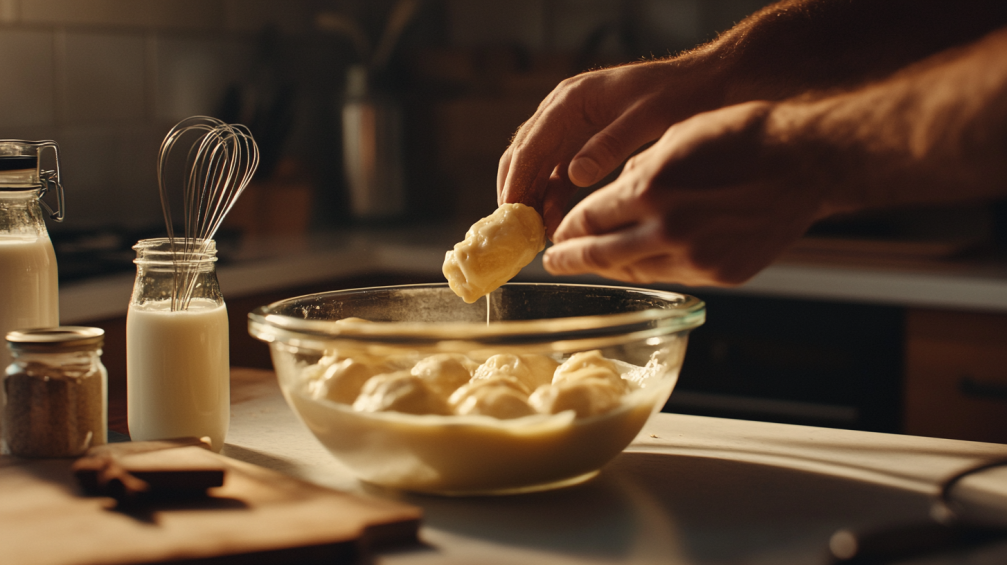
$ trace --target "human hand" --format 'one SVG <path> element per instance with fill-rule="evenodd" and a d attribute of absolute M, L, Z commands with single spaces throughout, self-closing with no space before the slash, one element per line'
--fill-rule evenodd
<path fill-rule="evenodd" d="M 644 144 L 656 140 L 671 124 L 712 106 L 717 97 L 709 67 L 698 64 L 698 55 L 675 59 L 640 63 L 585 73 L 563 81 L 541 104 L 533 116 L 521 126 L 499 163 L 497 188 L 499 203 L 518 202 L 533 206 L 542 213 L 549 234 L 560 224 L 568 200 L 578 188 L 592 185 L 610 173 Z"/>
<path fill-rule="evenodd" d="M 630 159 L 618 180 L 590 195 L 571 210 L 554 233 L 555 245 L 546 251 L 543 265 L 554 275 L 593 273 L 612 279 L 635 283 L 667 282 L 691 285 L 734 285 L 746 281 L 771 262 L 825 213 L 826 188 L 794 155 L 800 153 L 792 139 L 785 143 L 767 131 L 767 118 L 777 105 L 767 102 L 752 102 L 702 114 L 670 127 L 656 144 Z"/>

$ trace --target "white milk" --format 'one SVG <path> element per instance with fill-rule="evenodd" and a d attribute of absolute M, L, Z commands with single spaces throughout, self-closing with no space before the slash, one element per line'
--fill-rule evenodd
<path fill-rule="evenodd" d="M 229 376 L 228 323 L 226 307 L 205 299 L 192 299 L 188 310 L 171 312 L 167 301 L 149 302 L 141 306 L 130 304 L 127 317 L 127 388 L 129 433 L 134 441 L 162 439 L 187 436 L 199 437 L 210 436 L 215 452 L 222 448 L 229 422 Z"/>
<path fill-rule="evenodd" d="M 59 326 L 57 264 L 52 244 L 48 237 L 0 236 L 0 372 L 10 363 L 11 358 L 8 349 L 2 339 L 10 330 Z"/>

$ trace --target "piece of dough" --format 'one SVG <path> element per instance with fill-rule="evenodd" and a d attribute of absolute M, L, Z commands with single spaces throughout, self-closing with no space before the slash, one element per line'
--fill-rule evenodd
<path fill-rule="evenodd" d="M 558 364 L 543 356 L 529 356 L 510 354 L 498 354 L 490 357 L 476 369 L 472 377 L 473 381 L 493 378 L 506 377 L 515 379 L 523 385 L 529 393 L 541 385 L 551 383 L 553 376 L 553 372 Z M 544 359 L 551 362 L 550 366 Z"/>
<path fill-rule="evenodd" d="M 628 382 L 622 379 L 617 367 L 612 361 L 606 358 L 597 350 L 575 353 L 555 370 L 552 383 L 557 384 L 563 382 L 595 378 L 609 381 L 623 393 L 628 389 Z"/>
<path fill-rule="evenodd" d="M 478 221 L 470 227 L 464 240 L 454 246 L 453 250 L 447 252 L 442 270 L 452 290 L 467 303 L 471 303 L 498 288 L 512 278 L 545 247 L 545 230 L 541 216 L 531 207 L 516 203 L 502 204 L 494 213 Z"/>
<path fill-rule="evenodd" d="M 461 388 L 451 397 L 451 405 L 457 414 L 464 415 L 484 415 L 500 419 L 513 419 L 537 413 L 529 404 L 527 394 L 520 391 L 504 379 L 491 379 L 476 382 Z"/>
<path fill-rule="evenodd" d="M 539 354 L 522 354 L 518 356 L 528 365 L 535 377 L 536 386 L 531 388 L 533 389 L 540 385 L 550 383 L 554 377 L 554 373 L 560 365 L 560 363 L 548 356 Z"/>
<path fill-rule="evenodd" d="M 445 400 L 435 392 L 420 378 L 407 371 L 396 372 L 377 375 L 368 380 L 364 385 L 360 394 L 353 404 L 353 410 L 365 412 L 393 411 L 418 415 L 429 414 L 450 415 L 452 411 Z"/>
<path fill-rule="evenodd" d="M 433 355 L 420 360 L 411 369 L 412 374 L 422 379 L 436 392 L 446 400 L 455 390 L 469 382 L 475 369 L 479 365 L 462 354 L 445 353 Z"/>
<path fill-rule="evenodd" d="M 343 358 L 329 364 L 320 377 L 309 383 L 309 390 L 312 396 L 317 399 L 326 399 L 345 404 L 352 404 L 360 393 L 365 382 L 375 375 L 389 371 L 389 367 L 383 364 L 376 365 L 361 362 L 348 358 Z"/>
<path fill-rule="evenodd" d="M 583 418 L 603 414 L 612 410 L 621 403 L 622 391 L 606 379 L 587 378 L 541 386 L 529 397 L 529 404 L 539 412 L 547 414 L 555 414 L 568 410 L 573 410 L 578 418 Z"/>
<path fill-rule="evenodd" d="M 531 392 L 527 387 L 515 378 L 508 376 L 494 376 L 486 379 L 474 379 L 470 382 L 456 390 L 449 398 L 449 404 L 454 407 L 458 405 L 465 397 L 471 394 L 475 390 L 482 387 L 494 387 L 503 386 L 511 389 L 526 399 Z"/>

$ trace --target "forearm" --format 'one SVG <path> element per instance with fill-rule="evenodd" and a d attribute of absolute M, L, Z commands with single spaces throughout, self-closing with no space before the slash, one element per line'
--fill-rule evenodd
<path fill-rule="evenodd" d="M 581 74 L 562 82 L 521 127 L 501 159 L 498 170 L 498 195 L 500 202 L 523 202 L 541 211 L 551 231 L 560 222 L 570 197 L 580 188 L 596 184 L 642 146 L 660 138 L 669 128 L 698 114 L 751 101 L 782 101 L 798 96 L 812 98 L 854 89 L 889 76 L 895 71 L 938 52 L 976 39 L 1007 22 L 1007 2 L 1000 0 L 787 0 L 763 9 L 708 44 L 673 58 L 640 63 Z"/>
<path fill-rule="evenodd" d="M 711 108 L 753 100 L 780 100 L 811 91 L 830 91 L 850 88 L 886 77 L 900 68 L 948 48 L 968 43 L 1007 23 L 1007 2 L 988 0 L 957 1 L 949 0 L 786 0 L 760 10 L 710 43 L 680 57 L 681 63 L 714 68 L 713 79 L 721 96 L 711 97 Z"/>
<path fill-rule="evenodd" d="M 967 46 L 941 53 L 911 66 L 885 80 L 852 91 L 814 101 L 795 100 L 779 104 L 768 119 L 766 129 L 770 152 L 774 145 L 790 157 L 792 167 L 812 183 L 826 188 L 822 215 L 851 210 L 968 199 L 985 199 L 1007 194 L 1007 26 Z"/>

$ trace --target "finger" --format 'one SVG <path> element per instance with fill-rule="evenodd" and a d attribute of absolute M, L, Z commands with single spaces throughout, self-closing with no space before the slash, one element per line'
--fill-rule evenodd
<path fill-rule="evenodd" d="M 555 275 L 571 275 L 589 273 L 594 273 L 604 275 L 625 273 L 627 266 L 659 254 L 674 252 L 675 248 L 666 244 L 659 246 L 661 225 L 658 220 L 651 220 L 619 231 L 601 235 L 580 237 L 560 242 L 547 249 L 542 261 L 547 271 Z"/>
<path fill-rule="evenodd" d="M 635 174 L 628 174 L 624 172 L 616 181 L 596 191 L 588 196 L 567 213 L 553 235 L 555 242 L 591 235 L 598 235 L 613 231 L 638 222 L 650 214 L 638 196 L 640 192 L 640 177 Z"/>
<path fill-rule="evenodd" d="M 511 141 L 511 145 L 521 145 L 529 135 L 533 125 L 537 121 L 548 111 L 559 96 L 560 92 L 563 88 L 563 84 L 560 83 L 539 103 L 534 114 L 519 127 L 512 137 Z"/>
<path fill-rule="evenodd" d="M 731 286 L 731 284 L 719 280 L 709 272 L 698 268 L 684 252 L 664 253 L 643 259 L 623 267 L 622 273 L 614 274 L 609 277 L 628 282 L 643 284 L 659 282 L 692 286 Z"/>
<path fill-rule="evenodd" d="M 548 272 L 557 275 L 572 275 L 590 273 L 614 280 L 637 284 L 649 284 L 658 282 L 696 286 L 732 286 L 744 281 L 725 281 L 716 277 L 714 273 L 698 268 L 691 260 L 685 250 L 663 249 L 651 255 L 644 253 L 623 263 L 615 262 L 605 267 L 591 267 L 586 263 L 582 264 L 580 270 L 572 263 L 560 264 L 563 259 L 552 255 L 556 253 L 566 253 L 562 248 L 557 252 L 550 251 L 559 246 L 555 246 L 547 251 L 547 255 L 543 260 Z M 654 249 L 651 243 L 639 244 L 627 242 L 636 249 Z M 615 234 L 596 238 L 601 247 L 605 247 L 603 240 Z M 617 258 L 622 251 L 618 248 L 614 248 L 610 250 Z M 606 253 L 602 248 L 589 253 Z"/>
<path fill-rule="evenodd" d="M 543 209 L 548 183 L 555 166 L 549 167 L 544 161 L 538 160 L 531 161 L 523 160 L 519 151 L 515 151 L 512 155 L 508 171 L 504 183 L 501 199 L 501 203 L 521 203 L 535 208 L 540 214 L 544 213 Z"/>
<path fill-rule="evenodd" d="M 657 255 L 643 258 L 635 262 L 620 266 L 618 270 L 602 274 L 607 278 L 638 284 L 649 284 L 657 281 L 668 282 L 683 282 L 673 275 L 684 270 L 678 267 L 682 262 L 678 255 L 669 253 L 661 253 Z"/>
<path fill-rule="evenodd" d="M 503 189 L 505 180 L 510 167 L 512 152 L 509 146 L 504 152 L 500 159 L 498 166 L 497 182 L 496 185 L 498 206 L 504 203 Z"/>
<path fill-rule="evenodd" d="M 567 166 L 565 162 L 557 165 L 549 179 L 546 188 L 542 211 L 542 216 L 547 235 L 551 240 L 556 229 L 560 224 L 566 212 L 567 204 L 570 199 L 580 188 L 572 184 L 566 174 Z"/>
<path fill-rule="evenodd" d="M 649 119 L 643 112 L 635 112 L 631 109 L 602 130 L 591 137 L 569 163 L 569 178 L 575 185 L 583 187 L 591 186 L 613 171 L 643 145 L 660 137 L 665 131 L 660 120 Z"/>
<path fill-rule="evenodd" d="M 523 126 L 508 150 L 510 154 L 507 169 L 503 175 L 503 187 L 501 195 L 502 202 L 518 202 L 530 205 L 541 211 L 545 198 L 546 184 L 557 163 L 566 164 L 592 134 L 591 127 L 579 113 L 573 113 L 566 107 L 540 108 L 537 117 L 530 120 Z"/>

